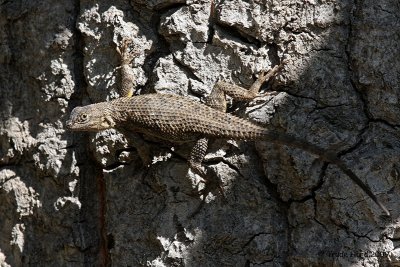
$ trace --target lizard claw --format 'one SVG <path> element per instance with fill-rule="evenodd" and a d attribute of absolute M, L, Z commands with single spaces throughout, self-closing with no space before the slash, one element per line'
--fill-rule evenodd
<path fill-rule="evenodd" d="M 124 38 L 122 39 L 120 49 L 118 46 L 116 49 L 118 53 L 121 57 L 122 65 L 125 64 L 129 64 L 139 53 L 139 51 L 135 46 L 132 50 L 128 48 L 133 44 L 133 43 L 132 39 L 128 38 Z"/>
<path fill-rule="evenodd" d="M 208 169 L 204 172 L 204 176 L 199 176 L 202 178 L 202 182 L 205 184 L 204 188 L 199 190 L 197 189 L 198 196 L 203 196 L 204 200 L 207 195 L 207 194 L 211 192 L 217 187 L 222 197 L 226 200 L 226 196 L 225 195 L 224 190 L 218 178 L 214 173 L 210 168 L 206 168 Z"/>
<path fill-rule="evenodd" d="M 198 206 L 188 217 L 188 218 L 192 218 L 200 212 L 206 202 L 206 196 L 213 191 L 217 185 L 219 191 L 222 196 L 223 199 L 226 203 L 227 199 L 223 189 L 219 181 L 215 181 L 215 179 L 204 179 L 203 183 L 205 184 L 204 188 L 200 189 L 193 189 L 192 194 L 190 194 L 190 195 L 198 197 L 202 196 L 201 202 Z"/>
<path fill-rule="evenodd" d="M 275 65 L 274 67 L 267 71 L 266 70 L 262 70 L 259 74 L 258 81 L 259 79 L 262 83 L 274 76 L 282 69 L 285 64 L 286 64 L 287 60 L 283 60 L 279 65 Z"/>
<path fill-rule="evenodd" d="M 275 96 L 279 94 L 281 92 L 275 91 L 270 91 L 268 92 L 267 92 L 259 94 L 260 97 L 271 96 Z"/>
<path fill-rule="evenodd" d="M 118 45 L 116 49 L 119 54 L 122 55 L 125 53 L 126 53 L 127 49 L 128 48 L 131 43 L 132 45 L 132 40 L 128 38 L 123 38 L 121 42 L 120 48 L 119 49 Z"/>

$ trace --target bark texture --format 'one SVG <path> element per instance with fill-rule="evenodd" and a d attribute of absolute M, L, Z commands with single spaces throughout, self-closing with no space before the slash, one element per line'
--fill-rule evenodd
<path fill-rule="evenodd" d="M 140 0 L 122 1 L 89 0 L 41 1 L 0 1 L 0 266 L 338 266 L 392 266 L 400 263 L 399 197 L 400 185 L 400 6 L 397 0 L 330 0 L 314 1 L 231 0 L 227 1 Z M 286 58 L 287 63 L 281 74 L 264 89 L 281 92 L 273 97 L 261 97 L 251 102 L 231 105 L 230 111 L 266 126 L 282 130 L 324 147 L 340 151 L 341 158 L 365 181 L 392 212 L 393 219 L 382 217 L 379 208 L 335 166 L 323 163 L 305 152 L 264 142 L 251 143 L 215 140 L 205 162 L 214 169 L 224 189 L 225 200 L 216 187 L 202 200 L 198 193 L 202 186 L 199 178 L 188 171 L 186 162 L 191 146 L 170 147 L 138 135 L 124 134 L 111 130 L 98 133 L 73 133 L 65 130 L 65 121 L 73 107 L 118 98 L 119 60 L 115 47 L 123 37 L 132 37 L 140 52 L 132 64 L 132 72 L 137 78 L 134 85 L 140 93 L 172 93 L 200 99 L 208 94 L 216 81 L 223 80 L 247 87 L 255 80 L 254 75 Z M 144 166 L 139 155 L 146 146 L 154 157 L 151 166 Z"/>

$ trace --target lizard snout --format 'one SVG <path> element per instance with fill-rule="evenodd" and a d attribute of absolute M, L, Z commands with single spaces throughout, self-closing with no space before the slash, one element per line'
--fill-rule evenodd
<path fill-rule="evenodd" d="M 72 126 L 73 124 L 71 120 L 67 120 L 69 121 L 66 121 L 66 128 L 70 130 L 71 128 L 72 130 Z"/>

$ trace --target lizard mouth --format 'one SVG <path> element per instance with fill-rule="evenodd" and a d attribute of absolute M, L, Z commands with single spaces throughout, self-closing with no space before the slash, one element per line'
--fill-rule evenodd
<path fill-rule="evenodd" d="M 66 123 L 66 128 L 69 130 L 75 130 L 75 127 L 74 129 L 73 124 L 71 120 L 68 120 Z"/>
<path fill-rule="evenodd" d="M 66 128 L 69 129 L 72 127 L 72 122 L 68 120 L 66 123 Z"/>

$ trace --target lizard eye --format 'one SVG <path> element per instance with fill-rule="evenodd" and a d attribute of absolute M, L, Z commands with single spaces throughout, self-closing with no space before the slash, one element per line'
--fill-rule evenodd
<path fill-rule="evenodd" d="M 88 115 L 84 113 L 80 115 L 78 119 L 79 122 L 82 123 L 87 121 L 88 119 Z"/>

